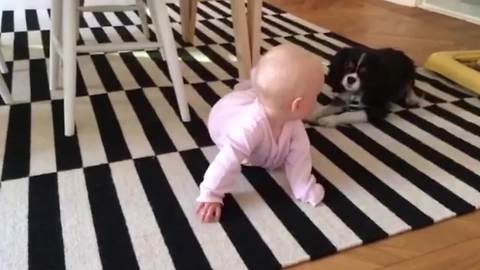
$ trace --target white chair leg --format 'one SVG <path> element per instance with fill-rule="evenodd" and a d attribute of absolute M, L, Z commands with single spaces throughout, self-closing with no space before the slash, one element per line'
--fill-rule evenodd
<path fill-rule="evenodd" d="M 8 88 L 6 83 L 4 80 L 2 75 L 0 74 L 0 95 L 3 100 L 6 104 L 12 104 L 13 102 L 11 95 L 8 90 Z M 0 50 L 0 73 L 7 73 L 8 72 L 8 68 L 5 62 L 3 55 Z"/>
<path fill-rule="evenodd" d="M 84 4 L 85 0 L 79 0 L 79 7 L 83 7 L 85 3 Z M 80 27 L 78 27 L 77 34 L 77 41 L 80 37 Z M 83 11 L 79 11 L 78 14 L 78 19 L 80 23 L 80 19 L 83 13 L 81 12 Z"/>
<path fill-rule="evenodd" d="M 9 93 L 7 85 L 0 73 L 0 95 L 3 100 L 5 103 L 6 104 L 12 104 L 13 102 L 13 100 L 10 93 Z"/>
<path fill-rule="evenodd" d="M 147 39 L 150 39 L 150 33 L 147 19 L 146 10 L 145 4 L 143 0 L 136 0 L 136 4 L 139 15 L 141 21 L 142 27 L 143 32 Z"/>
<path fill-rule="evenodd" d="M 186 98 L 180 65 L 179 63 L 176 45 L 174 40 L 171 25 L 169 19 L 165 0 L 148 0 L 148 4 L 151 10 L 152 18 L 155 18 L 154 22 L 156 34 L 162 41 L 165 53 L 165 57 L 169 68 L 170 75 L 172 80 L 181 117 L 184 122 L 190 121 L 190 115 Z"/>
<path fill-rule="evenodd" d="M 158 25 L 159 25 L 158 15 L 156 12 L 156 11 L 151 3 L 153 1 L 149 0 L 145 0 L 147 1 L 147 6 L 149 6 L 150 13 L 151 19 L 152 17 L 152 22 L 155 34 L 156 34 L 157 42 L 159 43 L 159 47 L 161 47 L 161 37 L 159 33 L 159 29 Z"/>
<path fill-rule="evenodd" d="M 3 55 L 0 50 L 0 73 L 6 73 L 8 72 L 8 68 L 4 59 Z"/>
<path fill-rule="evenodd" d="M 78 28 L 78 0 L 66 0 L 63 4 L 63 66 L 64 96 L 64 120 L 65 136 L 72 136 L 75 132 L 74 128 L 75 124 L 74 104 L 76 93 L 76 40 Z"/>
<path fill-rule="evenodd" d="M 62 18 L 63 0 L 52 0 L 51 21 L 50 44 L 50 59 L 49 64 L 50 86 L 50 90 L 53 91 L 57 89 L 59 84 L 60 57 L 58 53 L 58 49 L 54 41 L 54 36 L 61 45 L 62 41 Z"/>

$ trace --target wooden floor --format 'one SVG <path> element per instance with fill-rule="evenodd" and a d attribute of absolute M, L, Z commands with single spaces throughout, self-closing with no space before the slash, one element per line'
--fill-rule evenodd
<path fill-rule="evenodd" d="M 428 56 L 433 52 L 443 50 L 480 49 L 480 27 L 469 23 L 417 9 L 398 6 L 381 0 L 267 0 L 286 11 L 364 44 L 374 47 L 396 47 L 402 49 L 415 60 L 418 65 L 422 65 Z M 403 269 L 414 270 L 480 270 L 480 211 L 472 214 L 440 223 L 425 229 L 397 236 L 372 244 L 353 249 L 318 261 L 307 263 L 291 268 L 293 270 L 325 269 L 330 270 L 370 270 L 374 269 L 397 270 Z"/>
<path fill-rule="evenodd" d="M 381 0 L 265 0 L 287 11 L 309 21 L 359 42 L 374 47 L 396 47 L 404 50 L 419 64 L 423 64 L 430 53 L 443 50 L 480 49 L 480 26 L 472 24 L 445 16 L 428 12 L 418 8 L 410 8 L 397 5 Z"/>

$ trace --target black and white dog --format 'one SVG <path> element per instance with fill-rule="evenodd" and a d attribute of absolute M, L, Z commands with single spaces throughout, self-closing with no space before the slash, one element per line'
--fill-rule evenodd
<path fill-rule="evenodd" d="M 376 121 L 384 119 L 388 113 L 390 104 L 396 102 L 410 107 L 418 105 L 419 99 L 413 90 L 415 67 L 414 62 L 402 52 L 391 48 L 379 49 L 351 48 L 343 48 L 332 59 L 326 81 L 332 87 L 332 91 L 337 94 L 331 103 L 323 107 L 318 107 L 308 121 L 315 124 L 331 127 L 339 125 L 370 121 Z"/>

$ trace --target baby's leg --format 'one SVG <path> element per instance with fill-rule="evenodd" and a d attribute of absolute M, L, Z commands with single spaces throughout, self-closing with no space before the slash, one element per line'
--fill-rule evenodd
<path fill-rule="evenodd" d="M 315 178 L 312 174 L 310 177 L 300 179 L 289 179 L 290 187 L 295 198 L 303 202 L 308 203 L 314 206 L 318 205 L 323 199 L 325 194 L 324 188 L 318 183 L 317 183 Z"/>
<path fill-rule="evenodd" d="M 318 205 L 323 199 L 325 193 L 323 187 L 317 182 L 315 177 L 311 174 L 312 166 L 309 147 L 307 147 L 305 151 L 294 151 L 287 159 L 285 166 L 285 171 L 288 182 L 295 199 L 308 203 L 314 206 Z"/>

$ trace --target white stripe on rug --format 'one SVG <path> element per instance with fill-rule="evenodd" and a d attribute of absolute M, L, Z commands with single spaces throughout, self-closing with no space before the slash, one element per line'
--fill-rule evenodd
<path fill-rule="evenodd" d="M 58 191 L 63 240 L 64 244 L 65 262 L 67 269 L 78 270 L 84 269 L 99 270 L 103 269 L 99 254 L 99 250 L 89 202 L 83 170 L 79 169 L 67 171 L 58 173 Z"/>
<path fill-rule="evenodd" d="M 29 188 L 29 181 L 27 177 L 13 181 L 3 182 L 1 187 L 0 204 L 0 219 L 1 223 L 0 236 L 0 252 L 1 256 L 0 265 L 0 269 L 28 269 L 28 222 Z"/>
<path fill-rule="evenodd" d="M 158 159 L 162 168 L 169 168 L 164 172 L 172 189 L 188 220 L 190 225 L 202 247 L 213 269 L 221 269 L 228 265 L 235 265 L 235 269 L 246 269 L 246 267 L 232 242 L 219 223 L 215 223 L 207 225 L 202 223 L 195 214 L 195 209 L 196 205 L 195 200 L 199 193 L 199 189 L 182 160 L 177 153 L 173 153 L 159 156 Z M 223 253 L 219 254 L 219 247 Z"/>
<path fill-rule="evenodd" d="M 156 221 L 150 205 L 144 191 L 132 160 L 111 163 L 110 166 L 115 187 L 118 197 L 126 222 L 132 243 L 140 268 L 141 269 L 175 269 L 174 265 L 168 251 L 168 247 L 166 246 L 161 232 Z"/>

